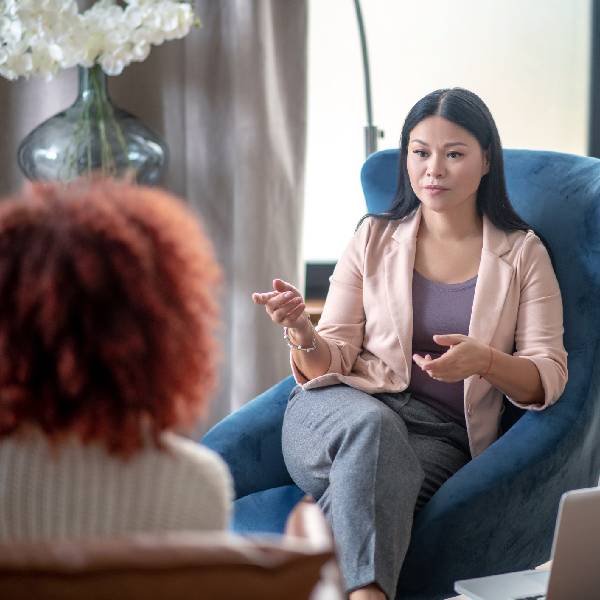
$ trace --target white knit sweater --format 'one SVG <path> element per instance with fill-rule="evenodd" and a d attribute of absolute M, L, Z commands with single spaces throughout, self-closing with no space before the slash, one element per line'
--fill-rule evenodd
<path fill-rule="evenodd" d="M 55 453 L 41 432 L 32 432 L 25 435 L 0 439 L 0 541 L 73 538 L 115 535 L 138 531 L 151 532 L 170 530 L 222 530 L 228 526 L 232 499 L 232 481 L 226 465 L 215 452 L 174 434 L 162 434 L 166 450 L 148 447 L 126 461 L 110 455 L 99 444 L 84 445 L 72 436 L 60 445 Z"/>

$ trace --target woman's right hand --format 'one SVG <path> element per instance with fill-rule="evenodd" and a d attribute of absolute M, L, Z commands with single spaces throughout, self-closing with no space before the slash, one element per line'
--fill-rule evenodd
<path fill-rule="evenodd" d="M 261 293 L 257 292 L 252 294 L 252 298 L 255 304 L 259 304 L 264 305 L 267 313 L 272 321 L 284 327 L 292 329 L 303 329 L 309 325 L 308 318 L 305 312 L 306 306 L 303 298 L 299 291 L 292 285 L 280 279 L 273 279 L 273 291 Z"/>

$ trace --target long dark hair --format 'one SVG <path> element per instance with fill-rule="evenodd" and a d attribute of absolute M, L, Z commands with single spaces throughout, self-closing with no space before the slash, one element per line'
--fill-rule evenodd
<path fill-rule="evenodd" d="M 361 221 L 370 216 L 391 219 L 404 219 L 413 213 L 418 207 L 420 203 L 410 184 L 407 168 L 407 157 L 410 132 L 425 118 L 435 115 L 440 116 L 456 124 L 470 132 L 478 141 L 483 151 L 487 151 L 489 162 L 489 172 L 482 177 L 477 196 L 477 208 L 481 216 L 485 215 L 498 228 L 507 231 L 532 229 L 524 220 L 519 217 L 510 203 L 506 189 L 502 149 L 499 135 L 491 113 L 483 101 L 474 93 L 461 88 L 435 90 L 417 102 L 408 113 L 401 132 L 398 185 L 392 207 L 388 212 L 377 214 L 366 214 Z"/>

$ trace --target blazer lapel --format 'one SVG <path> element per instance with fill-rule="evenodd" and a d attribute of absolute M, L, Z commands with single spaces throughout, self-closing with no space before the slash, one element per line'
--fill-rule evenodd
<path fill-rule="evenodd" d="M 384 268 L 387 305 L 401 349 L 401 362 L 405 372 L 405 380 L 408 386 L 410 379 L 412 359 L 413 314 L 412 297 L 412 283 L 416 249 L 416 239 L 421 217 L 421 211 L 419 207 L 414 215 L 406 221 L 401 222 L 392 237 L 395 243 L 390 246 L 384 257 Z"/>
<path fill-rule="evenodd" d="M 406 381 L 409 384 L 412 360 L 413 311 L 412 300 L 412 283 L 418 230 L 421 218 L 420 206 L 413 216 L 399 224 L 392 237 L 395 243 L 390 246 L 384 257 L 384 268 L 387 306 L 399 342 Z M 497 328 L 505 301 L 513 276 L 513 267 L 501 258 L 511 247 L 505 232 L 497 228 L 484 215 L 483 220 L 483 244 L 469 327 L 469 335 L 485 344 L 489 344 Z M 466 379 L 464 388 L 465 402 L 469 399 L 480 380 L 476 375 Z"/>
<path fill-rule="evenodd" d="M 498 325 L 507 294 L 512 280 L 514 267 L 502 259 L 502 255 L 511 248 L 505 232 L 497 228 L 484 216 L 483 221 L 483 246 L 474 297 L 469 327 L 469 336 L 485 344 L 490 344 Z M 471 376 L 465 381 L 464 394 L 466 403 L 470 398 L 473 386 L 479 381 L 479 377 Z"/>

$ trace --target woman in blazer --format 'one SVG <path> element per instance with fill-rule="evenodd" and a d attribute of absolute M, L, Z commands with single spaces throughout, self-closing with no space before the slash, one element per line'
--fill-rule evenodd
<path fill-rule="evenodd" d="M 457 469 L 486 449 L 498 436 L 504 396 L 521 408 L 542 410 L 557 400 L 567 381 L 560 291 L 546 247 L 514 211 L 507 197 L 499 136 L 491 114 L 479 97 L 466 90 L 458 88 L 434 91 L 411 108 L 402 130 L 398 192 L 390 213 L 365 216 L 334 271 L 322 317 L 315 331 L 306 315 L 303 298 L 295 287 L 276 278 L 271 292 L 253 294 L 254 301 L 264 305 L 271 319 L 284 327 L 284 336 L 290 347 L 292 371 L 298 383 L 289 400 L 283 427 L 283 451 L 289 473 L 300 488 L 315 497 L 331 523 L 345 582 L 351 598 L 394 598 L 398 578 L 410 538 L 413 515 Z"/>

